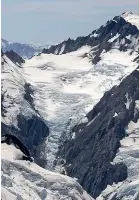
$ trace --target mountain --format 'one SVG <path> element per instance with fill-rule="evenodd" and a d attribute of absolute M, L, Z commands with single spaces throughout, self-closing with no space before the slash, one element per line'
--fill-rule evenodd
<path fill-rule="evenodd" d="M 69 39 L 57 45 L 53 46 L 28 60 L 23 61 L 13 53 L 2 53 L 2 100 L 1 104 L 2 112 L 2 117 L 3 173 L 3 178 L 4 196 L 7 190 L 15 197 L 15 188 L 19 185 L 21 190 L 18 195 L 24 199 L 26 198 L 24 189 L 31 189 L 31 198 L 40 199 L 46 199 L 46 192 L 49 196 L 55 188 L 54 199 L 62 199 L 61 195 L 66 194 L 63 198 L 80 199 L 86 200 L 90 198 L 89 193 L 94 198 L 98 200 L 119 200 L 138 199 L 138 190 L 139 186 L 138 179 L 138 154 L 139 150 L 138 145 L 138 123 L 139 113 L 138 109 L 139 93 L 139 76 L 138 72 L 139 60 L 139 16 L 132 13 L 128 12 L 114 18 L 87 36 L 78 38 L 74 40 Z M 14 155 L 3 157 L 8 154 L 8 150 L 4 153 L 5 148 L 11 148 Z M 78 183 L 73 181 L 75 177 L 81 186 L 77 188 Z M 71 197 L 70 190 L 78 196 Z M 11 181 L 12 186 L 7 185 L 7 179 Z M 65 180 L 64 184 L 67 190 L 62 190 L 63 186 L 63 179 Z M 11 166 L 10 171 L 5 171 L 9 165 Z M 59 174 L 65 174 L 74 178 L 71 178 Z M 20 149 L 21 156 L 16 156 Z M 51 173 L 54 179 L 48 178 Z M 20 185 L 25 181 L 24 188 Z M 75 185 L 76 191 L 71 190 Z M 43 194 L 42 188 L 47 189 Z M 11 178 L 15 179 L 14 184 Z M 67 186 L 68 182 L 72 187 Z M 12 173 L 14 168 L 16 172 Z M 25 185 L 27 180 L 28 186 Z"/>
<path fill-rule="evenodd" d="M 15 56 L 13 57 L 13 61 L 11 61 L 5 54 L 2 56 L 1 63 L 1 100 L 2 98 L 1 105 L 2 110 L 1 113 L 2 116 L 1 121 L 2 123 L 1 128 L 2 132 L 2 136 L 11 134 L 9 135 L 15 136 L 25 145 L 30 153 L 31 156 L 35 157 L 35 154 L 36 148 L 41 142 L 41 141 L 49 135 L 49 130 L 44 120 L 37 112 L 34 107 L 33 100 L 32 98 L 33 92 L 30 87 L 30 86 L 26 81 L 24 75 L 22 66 L 15 64 Z M 15 55 L 17 54 L 13 53 L 9 56 L 11 57 L 11 55 Z M 37 135 L 38 131 L 39 129 L 39 135 L 38 133 Z"/>
<path fill-rule="evenodd" d="M 25 63 L 25 60 L 20 56 L 12 50 L 8 51 L 6 51 L 5 54 L 8 58 L 12 60 L 12 62 L 16 63 L 14 64 L 22 65 L 20 64 Z"/>
<path fill-rule="evenodd" d="M 73 40 L 69 38 L 68 40 L 64 41 L 58 45 L 52 46 L 48 49 L 44 49 L 42 53 L 53 53 L 57 55 L 60 54 L 64 54 L 70 52 L 75 51 L 83 46 L 87 45 L 91 47 L 91 52 L 90 50 L 89 55 L 92 59 L 93 64 L 95 64 L 99 61 L 101 60 L 101 55 L 105 52 L 103 51 L 108 52 L 112 49 L 116 49 L 124 52 L 133 49 L 137 52 L 139 47 L 138 41 L 139 31 L 139 26 L 138 21 L 139 15 L 134 15 L 130 12 L 131 13 L 123 13 L 123 15 L 114 17 L 113 19 L 109 21 L 104 25 L 87 36 L 83 37 L 78 37 L 77 39 Z"/>
<path fill-rule="evenodd" d="M 30 58 L 35 55 L 36 55 L 42 51 L 44 47 L 45 46 L 38 46 L 27 44 L 23 44 L 15 42 L 10 42 L 4 39 L 1 39 L 1 47 L 4 53 L 5 52 L 13 50 L 13 51 L 18 54 L 25 59 Z"/>
<path fill-rule="evenodd" d="M 23 74 L 23 70 L 22 66 L 17 65 L 8 58 L 4 53 L 2 56 L 2 100 L 1 104 L 2 110 L 1 109 L 2 119 L 1 129 L 2 133 L 2 143 L 1 147 L 2 157 L 1 161 L 2 165 L 2 200 L 17 199 L 33 199 L 37 200 L 48 199 L 55 199 L 53 200 L 62 199 L 68 200 L 72 199 L 70 198 L 83 200 L 85 199 L 89 200 L 93 200 L 82 188 L 76 180 L 66 176 L 62 175 L 43 169 L 33 162 L 34 161 L 42 165 L 44 161 L 41 160 L 39 154 L 39 145 L 46 139 L 49 134 L 49 129 L 46 124 L 46 122 L 39 114 L 34 107 L 33 102 L 32 96 L 33 94 L 29 84 L 25 81 Z M 10 57 L 15 54 L 11 53 Z M 13 57 L 14 62 L 16 57 Z"/>
<path fill-rule="evenodd" d="M 139 127 L 139 109 L 138 105 L 139 101 L 139 67 L 138 67 L 117 86 L 114 86 L 110 91 L 106 92 L 99 102 L 94 107 L 87 115 L 88 121 L 84 127 L 80 130 L 80 124 L 76 129 L 76 138 L 70 142 L 68 141 L 65 145 L 64 150 L 62 150 L 64 157 L 66 161 L 66 170 L 68 175 L 78 178 L 79 183 L 83 186 L 85 190 L 89 193 L 95 198 L 109 185 L 120 182 L 126 179 L 126 182 L 122 185 L 111 199 L 112 200 L 118 199 L 122 199 L 129 198 L 134 186 L 134 194 L 138 195 L 137 194 L 138 189 L 139 172 L 138 168 L 139 164 L 139 133 L 138 135 Z M 110 199 L 108 195 L 105 199 Z M 115 156 L 119 149 L 117 157 Z M 114 159 L 115 162 L 111 163 Z M 128 191 L 127 195 L 126 193 L 127 189 Z"/>

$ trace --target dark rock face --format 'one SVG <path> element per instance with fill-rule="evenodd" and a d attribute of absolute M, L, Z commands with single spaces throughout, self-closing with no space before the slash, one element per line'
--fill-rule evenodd
<path fill-rule="evenodd" d="M 22 63 L 25 63 L 24 59 L 12 50 L 8 51 L 4 54 L 11 60 L 12 60 L 13 63 L 14 61 L 15 65 L 17 62 L 20 66 Z"/>
<path fill-rule="evenodd" d="M 3 106 L 4 94 L 1 93 L 1 116 L 3 116 L 4 117 L 6 112 L 7 112 L 5 109 L 4 104 Z"/>
<path fill-rule="evenodd" d="M 30 84 L 29 83 L 25 83 L 24 87 L 25 91 L 24 98 L 30 105 L 34 111 L 35 109 L 36 113 L 37 111 L 35 108 L 34 101 L 31 95 L 33 95 L 33 91 Z"/>
<path fill-rule="evenodd" d="M 110 185 L 114 182 L 117 183 L 126 179 L 127 177 L 127 169 L 125 164 L 121 164 L 113 165 L 111 164 L 120 146 L 120 140 L 126 135 L 125 130 L 128 124 L 131 120 L 135 122 L 139 119 L 139 112 L 134 113 L 135 105 L 135 101 L 139 99 L 139 71 L 136 70 L 123 80 L 119 86 L 113 87 L 110 91 L 106 92 L 100 101 L 87 116 L 89 121 L 87 125 L 79 132 L 76 126 L 76 138 L 70 141 L 66 141 L 63 147 L 61 147 L 60 153 L 66 161 L 66 168 L 68 176 L 76 177 L 85 190 L 95 198 L 105 189 L 108 184 Z M 133 100 L 130 103 L 129 108 L 127 105 L 128 99 Z"/>
<path fill-rule="evenodd" d="M 12 135 L 9 135 L 5 134 L 7 135 L 2 135 L 2 139 L 1 143 L 5 143 L 9 145 L 13 144 L 22 151 L 25 155 L 29 157 L 30 155 L 29 151 L 27 149 L 22 143 L 19 139 Z M 4 124 L 3 125 L 4 127 Z"/>
<path fill-rule="evenodd" d="M 4 135 L 2 138 L 2 139 L 1 143 L 7 143 L 5 144 L 11 145 L 11 144 L 15 146 L 16 148 L 21 150 L 25 155 L 23 155 L 21 159 L 23 160 L 27 160 L 25 161 L 29 160 L 31 163 L 33 160 L 30 156 L 30 154 L 26 147 L 25 147 L 19 139 L 12 135 Z"/>
<path fill-rule="evenodd" d="M 113 48 L 116 44 L 117 41 L 119 46 L 115 47 L 121 51 L 125 51 L 128 49 L 133 49 L 132 43 L 131 40 L 125 37 L 130 35 L 135 37 L 133 38 L 139 38 L 139 31 L 136 26 L 133 25 L 124 20 L 125 19 L 119 16 L 113 18 L 113 20 L 108 21 L 105 26 L 102 26 L 98 29 L 94 31 L 90 34 L 88 36 L 82 37 L 78 37 L 77 39 L 73 40 L 69 38 L 67 41 L 64 41 L 58 45 L 52 46 L 48 49 L 44 49 L 43 52 L 49 54 L 49 53 L 60 54 L 62 49 L 62 54 L 64 54 L 70 52 L 75 51 L 85 45 L 89 45 L 89 46 L 93 47 L 92 52 L 90 52 L 90 56 L 92 57 L 91 61 L 95 64 L 100 61 L 100 56 L 103 50 L 108 51 Z M 115 36 L 118 35 L 117 37 Z"/>
<path fill-rule="evenodd" d="M 85 36 L 87 37 L 79 37 L 75 40 L 69 38 L 67 41 L 64 41 L 61 43 L 60 44 L 51 46 L 49 49 L 45 49 L 41 52 L 44 53 L 52 53 L 59 54 L 61 51 L 62 46 L 65 45 L 65 47 L 62 53 L 64 54 L 70 52 L 75 51 L 79 48 L 85 45 L 86 44 L 87 46 L 88 41 L 90 38 L 90 36 Z M 57 50 L 57 53 L 54 52 Z"/>
<path fill-rule="evenodd" d="M 1 48 L 1 56 L 5 55 L 4 54 Z"/>
<path fill-rule="evenodd" d="M 23 116 L 22 115 L 18 115 L 17 117 L 18 125 L 18 130 L 17 128 L 13 126 L 9 126 L 3 123 L 1 125 L 1 135 L 3 136 L 7 135 L 15 138 L 20 141 L 22 141 L 22 143 L 26 148 L 29 153 L 29 155 L 33 157 L 35 158 L 36 156 L 37 147 L 46 139 L 49 134 L 49 130 L 48 128 L 42 119 L 37 116 L 32 116 L 32 118 L 31 119 L 27 119 Z M 28 154 L 26 153 L 22 150 L 25 154 L 26 155 L 28 156 Z"/>

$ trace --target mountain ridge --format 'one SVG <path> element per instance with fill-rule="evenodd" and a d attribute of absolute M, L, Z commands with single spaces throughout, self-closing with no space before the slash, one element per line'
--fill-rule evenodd
<path fill-rule="evenodd" d="M 69 38 L 70 39 L 66 40 L 59 44 L 54 46 L 53 45 L 49 48 L 42 51 L 42 53 L 47 53 L 45 54 L 52 53 L 57 55 L 62 54 L 64 54 L 70 52 L 75 51 L 83 46 L 88 45 L 92 47 L 94 47 L 94 49 L 92 49 L 93 53 L 93 59 L 92 61 L 95 65 L 100 59 L 100 54 L 101 54 L 103 50 L 109 51 L 112 46 L 111 46 L 113 41 L 117 42 L 123 42 L 123 44 L 124 45 L 120 47 L 122 51 L 123 50 L 127 50 L 130 47 L 131 41 L 125 37 L 131 35 L 129 34 L 139 35 L 139 31 L 138 27 L 131 23 L 130 24 L 130 20 L 126 20 L 126 16 L 132 15 L 134 16 L 131 12 L 126 12 L 120 16 L 117 16 L 110 20 L 103 26 L 102 26 L 98 29 L 94 30 L 92 33 L 87 36 L 79 37 L 74 40 Z M 126 41 L 125 42 L 121 41 L 123 40 L 123 37 Z M 118 35 L 116 37 L 116 34 L 120 34 Z M 97 48 L 98 44 L 100 46 Z"/>
<path fill-rule="evenodd" d="M 66 170 L 68 175 L 78 178 L 80 183 L 94 198 L 98 197 L 99 193 L 98 191 L 106 188 L 107 185 L 111 185 L 114 181 L 116 183 L 125 180 L 127 177 L 127 166 L 119 162 L 117 166 L 109 164 L 106 166 L 107 161 L 111 162 L 115 156 L 120 146 L 120 140 L 126 137 L 126 133 L 125 129 L 131 120 L 137 123 L 139 118 L 139 114 L 138 110 L 134 115 L 135 106 L 135 102 L 139 99 L 139 67 L 134 71 L 128 76 L 116 87 L 114 86 L 110 91 L 106 92 L 102 98 L 100 99 L 99 103 L 95 105 L 92 111 L 88 113 L 87 117 L 88 119 L 88 123 L 81 130 L 76 132 L 77 136 L 75 139 L 65 143 L 65 147 L 63 155 L 65 155 L 64 160 L 67 160 L 66 166 Z M 130 100 L 129 108 L 126 102 L 127 101 L 126 96 L 128 94 L 128 99 L 132 99 L 132 103 Z M 99 162 L 103 162 L 103 159 L 106 159 L 103 164 Z M 77 126 L 75 130 L 78 130 Z M 115 155 L 112 156 L 113 152 Z M 98 141 L 99 145 L 96 141 Z M 79 127 L 80 130 L 80 124 Z"/>
<path fill-rule="evenodd" d="M 25 44 L 17 42 L 10 42 L 4 39 L 1 39 L 1 47 L 4 53 L 5 52 L 13 50 L 13 51 L 18 54 L 25 59 L 28 59 L 35 55 L 39 53 L 43 50 L 44 46 L 37 46 L 29 44 Z M 46 44 L 45 46 L 47 46 Z"/>

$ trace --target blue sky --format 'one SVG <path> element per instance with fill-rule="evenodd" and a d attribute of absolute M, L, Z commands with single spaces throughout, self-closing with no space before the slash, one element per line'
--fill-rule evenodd
<path fill-rule="evenodd" d="M 56 43 L 68 38 L 75 38 L 78 36 L 87 35 L 110 19 L 117 15 L 121 14 L 125 11 L 131 11 L 135 13 L 139 13 L 139 0 L 77 0 L 2 0 L 2 37 L 7 40 L 20 42 L 24 43 L 28 43 L 43 44 L 47 43 L 51 44 Z"/>

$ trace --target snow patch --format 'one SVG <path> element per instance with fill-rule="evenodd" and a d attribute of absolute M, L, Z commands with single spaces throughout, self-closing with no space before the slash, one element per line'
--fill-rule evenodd
<path fill-rule="evenodd" d="M 132 35 L 128 35 L 127 37 L 126 35 L 126 39 L 130 40 L 131 36 Z"/>
<path fill-rule="evenodd" d="M 99 113 L 90 121 L 89 122 L 87 125 L 88 126 L 101 114 Z"/>
<path fill-rule="evenodd" d="M 62 54 L 65 48 L 65 44 L 63 44 L 59 53 L 60 54 Z"/>
<path fill-rule="evenodd" d="M 132 104 L 132 99 L 128 97 L 128 93 L 125 95 L 126 97 L 127 102 L 125 103 L 126 107 L 126 109 L 130 110 L 129 109 L 131 102 Z"/>
<path fill-rule="evenodd" d="M 108 42 L 112 42 L 116 40 L 120 35 L 118 32 L 115 36 L 108 40 Z"/>
<path fill-rule="evenodd" d="M 94 33 L 89 36 L 91 37 L 98 37 L 98 34 L 96 33 Z"/>
<path fill-rule="evenodd" d="M 114 116 L 112 117 L 115 117 L 119 115 L 115 112 Z"/>

